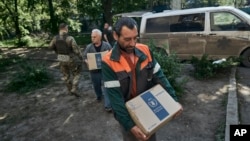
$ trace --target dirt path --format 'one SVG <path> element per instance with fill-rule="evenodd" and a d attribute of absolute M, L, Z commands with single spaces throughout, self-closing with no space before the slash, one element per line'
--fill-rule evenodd
<path fill-rule="evenodd" d="M 66 89 L 60 78 L 61 74 L 58 69 L 58 62 L 45 61 L 48 68 L 56 81 L 52 84 L 50 84 L 44 88 L 35 91 L 26 96 L 18 96 L 16 93 L 6 94 L 0 91 L 0 141 L 42 141 L 46 140 L 61 141 L 112 141 L 121 141 L 121 135 L 118 130 L 118 124 L 114 119 L 112 114 L 106 112 L 103 107 L 103 103 L 96 103 L 94 94 L 89 77 L 88 72 L 83 72 L 83 76 L 80 85 L 82 98 L 78 99 L 72 96 L 66 95 Z M 189 74 L 192 69 L 191 65 L 185 65 L 182 77 L 188 78 L 188 82 L 185 86 L 185 92 L 179 102 L 183 104 L 184 110 L 181 116 L 173 120 L 157 132 L 158 141 L 213 141 L 223 139 L 226 109 L 227 91 L 229 80 L 229 75 L 227 74 L 217 76 L 217 78 L 204 81 L 200 81 L 193 78 Z M 7 52 L 17 53 L 35 58 L 44 58 L 49 60 L 54 58 L 53 52 L 44 49 L 40 49 L 24 50 L 16 49 Z M 2 86 L 11 72 L 0 73 L 0 89 Z"/>
<path fill-rule="evenodd" d="M 248 68 L 242 68 L 238 69 L 236 77 L 238 78 L 237 82 L 239 105 L 240 117 L 239 115 L 240 124 L 246 124 L 250 125 L 250 92 L 250 69 Z"/>

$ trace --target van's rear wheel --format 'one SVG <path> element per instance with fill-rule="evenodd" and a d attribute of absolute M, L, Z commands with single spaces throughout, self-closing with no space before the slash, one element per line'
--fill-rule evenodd
<path fill-rule="evenodd" d="M 242 57 L 242 61 L 241 62 L 243 66 L 250 68 L 250 49 L 247 49 L 244 53 L 243 51 Z"/>

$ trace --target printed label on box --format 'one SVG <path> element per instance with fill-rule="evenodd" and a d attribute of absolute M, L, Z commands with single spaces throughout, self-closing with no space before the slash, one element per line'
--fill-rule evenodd
<path fill-rule="evenodd" d="M 101 67 L 102 55 L 100 54 L 95 54 L 96 61 L 96 65 L 99 70 Z"/>
<path fill-rule="evenodd" d="M 87 53 L 88 68 L 90 70 L 92 70 L 101 69 L 102 59 L 102 57 L 109 51 L 105 51 L 103 52 L 89 53 Z"/>
<path fill-rule="evenodd" d="M 162 120 L 170 114 L 168 113 L 161 104 L 153 95 L 150 91 L 146 92 L 145 94 L 141 95 L 141 96 L 145 103 L 149 106 L 153 113 L 157 116 L 159 120 Z"/>
<path fill-rule="evenodd" d="M 138 96 L 126 102 L 126 106 L 129 112 L 131 117 L 139 128 L 146 134 L 148 135 L 152 135 L 154 133 L 160 128 L 167 123 L 173 118 L 174 114 L 178 112 L 179 111 L 181 107 L 168 93 L 161 85 L 157 84 L 157 85 L 150 89 L 144 92 Z"/>

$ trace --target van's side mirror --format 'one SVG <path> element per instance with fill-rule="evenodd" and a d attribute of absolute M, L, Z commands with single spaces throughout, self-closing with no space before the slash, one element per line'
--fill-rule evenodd
<path fill-rule="evenodd" d="M 242 31 L 249 31 L 250 29 L 250 27 L 248 23 L 242 22 L 240 24 L 239 22 L 236 26 L 237 30 Z"/>

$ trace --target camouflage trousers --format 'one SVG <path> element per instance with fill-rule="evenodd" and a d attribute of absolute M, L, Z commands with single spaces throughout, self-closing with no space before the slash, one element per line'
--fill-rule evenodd
<path fill-rule="evenodd" d="M 63 75 L 63 78 L 62 78 L 64 82 L 65 82 L 68 89 L 69 93 L 78 93 L 78 86 L 81 75 L 82 65 L 72 62 L 60 62 L 60 69 Z"/>

